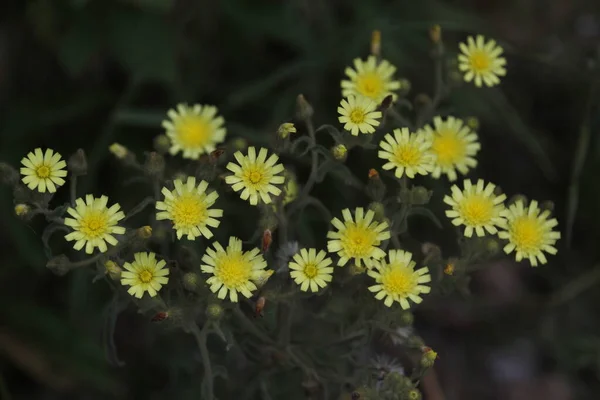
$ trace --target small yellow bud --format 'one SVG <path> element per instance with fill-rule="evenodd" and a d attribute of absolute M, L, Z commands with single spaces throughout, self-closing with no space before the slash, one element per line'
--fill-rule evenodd
<path fill-rule="evenodd" d="M 423 354 L 421 360 L 421 365 L 426 368 L 431 368 L 434 364 L 438 356 L 437 352 L 428 347 L 423 347 Z"/>
<path fill-rule="evenodd" d="M 248 145 L 248 143 L 246 139 L 242 138 L 235 138 L 230 142 L 235 151 L 239 151 L 244 150 Z"/>
<path fill-rule="evenodd" d="M 224 312 L 224 311 L 221 305 L 214 303 L 208 305 L 206 309 L 206 313 L 208 317 L 214 320 L 219 319 L 221 318 Z"/>
<path fill-rule="evenodd" d="M 416 389 L 412 389 L 408 392 L 408 396 L 409 400 L 421 400 L 422 397 L 420 392 L 419 390 L 415 388 Z"/>
<path fill-rule="evenodd" d="M 436 24 L 431 27 L 429 31 L 429 35 L 432 42 L 435 44 L 439 43 L 441 39 L 441 35 L 442 31 L 440 25 Z"/>
<path fill-rule="evenodd" d="M 294 124 L 292 123 L 284 123 L 279 126 L 277 133 L 281 138 L 287 138 L 290 134 L 298 132 Z"/>
<path fill-rule="evenodd" d="M 379 221 L 385 218 L 385 209 L 384 205 L 380 202 L 373 202 L 369 204 L 369 210 L 373 211 L 375 220 Z"/>
<path fill-rule="evenodd" d="M 371 43 L 371 54 L 377 57 L 381 56 L 381 33 L 379 30 L 375 30 L 372 32 Z"/>
<path fill-rule="evenodd" d="M 498 254 L 501 249 L 501 246 L 499 242 L 493 237 L 487 237 L 485 243 L 485 249 L 490 255 L 494 255 Z"/>
<path fill-rule="evenodd" d="M 184 288 L 192 292 L 194 292 L 199 286 L 200 278 L 198 274 L 193 272 L 188 272 L 183 275 L 183 284 Z"/>
<path fill-rule="evenodd" d="M 21 203 L 16 205 L 15 206 L 14 211 L 17 216 L 22 217 L 26 215 L 30 211 L 30 207 L 28 205 Z"/>
<path fill-rule="evenodd" d="M 478 118 L 474 117 L 468 117 L 466 120 L 466 124 L 470 129 L 474 130 L 478 130 L 480 126 Z"/>
<path fill-rule="evenodd" d="M 112 280 L 119 280 L 121 275 L 122 269 L 116 262 L 109 260 L 107 261 L 106 261 L 104 265 L 106 270 L 105 272 L 109 275 Z"/>
<path fill-rule="evenodd" d="M 335 159 L 339 161 L 343 161 L 346 159 L 347 155 L 347 148 L 346 146 L 342 144 L 338 144 L 331 149 L 331 151 Z"/>
<path fill-rule="evenodd" d="M 413 314 L 409 311 L 403 310 L 400 314 L 398 319 L 399 319 L 400 324 L 405 327 L 407 326 L 411 326 L 413 324 L 414 318 Z"/>
<path fill-rule="evenodd" d="M 152 227 L 148 226 L 143 226 L 137 230 L 137 234 L 140 238 L 145 239 L 147 239 L 151 237 L 152 235 Z"/>
<path fill-rule="evenodd" d="M 129 150 L 124 146 L 118 143 L 113 143 L 113 144 L 109 146 L 109 151 L 116 157 L 121 160 L 126 158 L 129 153 Z"/>
<path fill-rule="evenodd" d="M 160 154 L 165 154 L 169 152 L 171 146 L 171 142 L 168 136 L 163 134 L 162 134 L 155 137 L 153 142 L 155 150 Z"/>

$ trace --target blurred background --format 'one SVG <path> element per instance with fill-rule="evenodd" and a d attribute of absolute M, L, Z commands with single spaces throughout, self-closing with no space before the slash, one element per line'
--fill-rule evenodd
<path fill-rule="evenodd" d="M 229 138 L 243 137 L 253 144 L 267 144 L 277 126 L 293 117 L 296 96 L 302 92 L 314 107 L 316 124 L 335 123 L 343 70 L 356 57 L 366 57 L 372 30 L 382 31 L 382 53 L 413 86 L 406 97 L 411 101 L 421 93 L 432 93 L 433 73 L 428 28 L 440 23 L 447 52 L 452 55 L 468 34 L 480 33 L 498 40 L 507 53 L 508 74 L 499 88 L 478 90 L 468 85 L 457 87 L 440 112 L 479 118 L 482 149 L 474 175 L 498 183 L 509 196 L 522 193 L 533 199 L 553 202 L 563 238 L 558 244 L 559 254 L 537 270 L 502 258 L 472 275 L 471 298 L 457 295 L 426 302 L 416 312 L 416 325 L 427 344 L 439 352 L 436 372 L 441 393 L 425 392 L 426 399 L 596 399 L 600 390 L 600 181 L 599 99 L 600 3 L 593 0 L 426 0 L 416 1 L 288 0 L 5 0 L 0 7 L 0 160 L 16 165 L 34 147 L 50 147 L 67 156 L 81 146 L 88 155 L 89 169 L 80 193 L 108 194 L 127 208 L 129 191 L 121 186 L 122 178 L 106 148 L 116 140 L 142 156 L 151 146 L 168 109 L 179 102 L 215 103 L 225 118 Z M 161 329 L 131 308 L 112 318 L 111 291 L 103 281 L 92 283 L 92 272 L 80 269 L 60 278 L 48 270 L 40 236 L 44 223 L 37 219 L 25 224 L 14 215 L 11 191 L 2 186 L 0 200 L 0 399 L 199 398 L 200 355 L 188 353 L 191 336 Z M 314 189 L 334 213 L 349 201 L 362 202 L 361 195 L 326 182 Z M 410 226 L 418 240 L 439 243 L 447 257 L 456 251 L 452 236 L 425 223 Z M 346 163 L 366 182 L 366 171 L 378 161 L 355 150 Z M 427 182 L 435 187 L 434 204 L 440 205 L 446 183 Z M 67 200 L 60 191 L 53 203 Z M 301 182 L 308 171 L 298 169 Z"/>

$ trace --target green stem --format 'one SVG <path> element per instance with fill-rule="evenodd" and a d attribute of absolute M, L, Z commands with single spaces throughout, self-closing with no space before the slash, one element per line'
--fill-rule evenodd
<path fill-rule="evenodd" d="M 76 191 L 77 185 L 77 175 L 73 174 L 71 174 L 70 179 L 70 202 L 72 207 L 75 207 L 75 202 L 77 198 L 77 189 Z"/>
<path fill-rule="evenodd" d="M 443 44 L 441 41 L 436 44 L 434 60 L 434 96 L 431 102 L 418 115 L 416 119 L 416 128 L 420 128 L 425 122 L 432 118 L 435 111 L 443 98 L 445 94 L 443 78 L 443 71 L 444 49 Z"/>
<path fill-rule="evenodd" d="M 288 214 L 292 215 L 295 210 L 302 204 L 302 200 L 309 194 L 316 181 L 318 169 L 318 154 L 315 149 L 316 143 L 316 136 L 314 127 L 311 119 L 307 118 L 305 122 L 309 135 L 310 139 L 311 155 L 311 169 L 309 177 L 306 183 L 303 187 L 301 191 L 294 202 L 290 207 Z"/>
<path fill-rule="evenodd" d="M 204 370 L 204 375 L 203 382 L 207 400 L 214 400 L 213 381 L 213 373 L 208 350 L 206 343 L 209 324 L 205 323 L 201 331 L 196 324 L 192 324 L 190 331 L 194 336 L 200 351 Z"/>
<path fill-rule="evenodd" d="M 152 197 L 147 197 L 139 203 L 139 204 L 129 211 L 123 220 L 124 221 L 128 220 L 130 218 L 140 212 L 148 206 L 155 203 L 155 199 Z"/>

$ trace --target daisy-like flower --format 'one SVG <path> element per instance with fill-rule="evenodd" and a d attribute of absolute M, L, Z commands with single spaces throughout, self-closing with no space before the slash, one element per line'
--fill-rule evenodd
<path fill-rule="evenodd" d="M 459 70 L 465 73 L 464 78 L 466 82 L 474 81 L 476 86 L 480 87 L 484 84 L 489 87 L 491 87 L 500 83 L 499 76 L 506 76 L 506 59 L 500 56 L 504 50 L 493 40 L 486 41 L 482 35 L 477 35 L 476 39 L 469 35 L 466 43 L 459 43 L 461 54 L 458 54 Z"/>
<path fill-rule="evenodd" d="M 446 216 L 452 219 L 452 224 L 456 226 L 465 225 L 464 235 L 470 238 L 475 230 L 476 236 L 484 236 L 486 231 L 491 234 L 497 234 L 497 226 L 503 223 L 506 214 L 506 210 L 503 203 L 506 198 L 505 194 L 497 195 L 494 194 L 495 185 L 491 183 L 485 184 L 483 180 L 478 180 L 477 185 L 472 185 L 471 180 L 464 180 L 464 188 L 462 192 L 456 184 L 451 187 L 451 196 L 446 195 L 443 201 L 452 208 L 446 211 Z"/>
<path fill-rule="evenodd" d="M 173 109 L 169 110 L 167 114 L 170 120 L 163 121 L 162 125 L 171 141 L 170 154 L 175 155 L 182 150 L 184 158 L 197 159 L 203 154 L 209 153 L 215 150 L 217 144 L 224 141 L 226 134 L 226 130 L 223 126 L 225 121 L 221 116 L 217 116 L 218 109 L 214 106 L 208 105 L 200 105 L 196 104 L 191 107 L 185 104 L 178 104 L 177 110 Z"/>
<path fill-rule="evenodd" d="M 56 192 L 57 188 L 65 184 L 64 178 L 67 174 L 66 167 L 66 162 L 62 159 L 60 154 L 50 149 L 46 149 L 44 154 L 41 148 L 36 148 L 33 152 L 27 153 L 29 154 L 20 161 L 23 166 L 20 170 L 21 175 L 23 175 L 22 182 L 27 185 L 29 189 L 33 190 L 37 189 L 40 192 L 44 193 L 47 191 L 51 193 Z"/>
<path fill-rule="evenodd" d="M 169 271 L 164 260 L 156 260 L 156 253 L 148 252 L 140 252 L 134 254 L 134 260 L 132 263 L 126 262 L 123 266 L 126 270 L 121 272 L 121 284 L 129 286 L 128 293 L 137 298 L 142 298 L 144 292 L 148 292 L 150 297 L 154 297 L 163 285 L 167 284 Z"/>
<path fill-rule="evenodd" d="M 366 97 L 361 97 L 350 96 L 346 99 L 342 99 L 339 108 L 338 106 L 339 122 L 344 124 L 344 129 L 348 131 L 353 135 L 358 136 L 359 132 L 365 134 L 370 134 L 375 132 L 375 127 L 379 126 L 382 115 L 381 111 L 375 111 L 377 106 L 372 100 Z"/>
<path fill-rule="evenodd" d="M 171 191 L 165 187 L 161 190 L 165 201 L 158 201 L 155 206 L 158 211 L 156 216 L 157 220 L 171 220 L 176 231 L 179 240 L 186 234 L 189 241 L 199 236 L 203 236 L 210 239 L 213 235 L 209 228 L 217 228 L 221 222 L 216 219 L 223 216 L 223 210 L 210 208 L 215 202 L 219 195 L 214 191 L 207 193 L 208 183 L 203 180 L 197 185 L 195 177 L 188 177 L 185 183 L 179 179 L 174 180 L 175 189 Z"/>
<path fill-rule="evenodd" d="M 395 168 L 395 176 L 400 179 L 404 174 L 409 178 L 414 178 L 416 174 L 426 175 L 434 170 L 434 165 L 435 157 L 431 151 L 431 138 L 427 135 L 423 133 L 412 133 L 405 127 L 400 129 L 394 129 L 393 134 L 386 134 L 384 138 L 379 145 L 381 149 L 378 153 L 378 157 L 388 162 L 381 167 L 385 170 L 390 170 Z"/>
<path fill-rule="evenodd" d="M 373 263 L 373 259 L 379 259 L 385 256 L 385 252 L 378 247 L 382 241 L 390 239 L 389 225 L 385 222 L 380 223 L 373 221 L 374 217 L 374 212 L 369 209 L 365 215 L 363 207 L 355 209 L 355 220 L 348 208 L 342 211 L 344 222 L 335 217 L 331 222 L 338 231 L 330 231 L 327 233 L 328 243 L 328 251 L 332 253 L 337 252 L 340 258 L 337 264 L 339 266 L 343 266 L 351 259 L 355 259 L 355 264 L 361 268 L 361 260 L 367 267 L 371 267 Z"/>
<path fill-rule="evenodd" d="M 96 199 L 90 194 L 85 196 L 85 201 L 81 198 L 76 199 L 75 208 L 68 208 L 66 212 L 74 218 L 65 218 L 65 225 L 70 226 L 74 231 L 65 236 L 66 241 L 75 241 L 74 249 L 81 250 L 85 245 L 85 252 L 90 255 L 96 246 L 102 253 L 107 251 L 107 242 L 111 245 L 116 245 L 118 241 L 112 234 L 125 234 L 125 228 L 117 225 L 119 221 L 125 217 L 124 213 L 120 210 L 120 204 L 114 204 L 109 208 L 107 207 L 108 199 L 107 195 Z"/>
<path fill-rule="evenodd" d="M 384 304 L 389 307 L 395 302 L 399 302 L 402 308 L 406 310 L 410 308 L 409 299 L 418 305 L 422 300 L 421 294 L 427 294 L 431 290 L 429 286 L 423 285 L 431 281 L 431 277 L 427 266 L 416 270 L 415 269 L 416 262 L 412 261 L 412 253 L 399 250 L 390 250 L 388 254 L 389 262 L 383 260 L 379 261 L 375 261 L 375 267 L 368 271 L 368 275 L 375 279 L 376 284 L 367 288 L 372 292 L 376 293 L 375 298 L 379 300 L 384 300 Z"/>
<path fill-rule="evenodd" d="M 332 279 L 332 274 L 333 270 L 331 258 L 325 256 L 328 254 L 322 250 L 317 253 L 315 248 L 309 249 L 301 249 L 299 253 L 295 254 L 292 262 L 289 263 L 290 275 L 294 280 L 296 284 L 300 285 L 301 291 L 307 291 L 316 292 L 321 288 L 325 287 Z"/>
<path fill-rule="evenodd" d="M 238 302 L 238 292 L 248 298 L 252 296 L 252 291 L 256 291 L 257 287 L 253 281 L 259 280 L 263 275 L 267 264 L 257 247 L 245 253 L 242 249 L 242 241 L 232 236 L 229 240 L 229 244 L 225 250 L 218 242 L 213 243 L 214 249 L 207 248 L 206 253 L 202 258 L 201 271 L 213 275 L 205 281 L 210 285 L 210 289 L 213 293 L 217 293 L 217 297 L 221 299 L 225 298 L 229 291 L 229 297 L 232 302 Z"/>
<path fill-rule="evenodd" d="M 271 202 L 271 198 L 270 194 L 277 196 L 281 193 L 281 189 L 273 185 L 284 183 L 284 177 L 278 174 L 284 170 L 283 164 L 275 164 L 278 160 L 278 155 L 272 154 L 267 160 L 267 148 L 261 148 L 257 157 L 255 147 L 249 147 L 247 156 L 245 156 L 239 151 L 233 155 L 239 164 L 231 162 L 225 167 L 234 174 L 226 177 L 226 183 L 231 185 L 234 191 L 238 191 L 242 190 L 240 197 L 244 200 L 249 200 L 250 204 L 257 205 L 260 198 L 263 202 L 267 204 Z"/>
<path fill-rule="evenodd" d="M 477 134 L 464 124 L 462 120 L 453 117 L 449 117 L 445 120 L 438 116 L 433 119 L 433 129 L 430 125 L 426 125 L 421 131 L 430 136 L 432 142 L 431 147 L 431 151 L 435 157 L 434 168 L 431 175 L 436 179 L 440 177 L 442 173 L 447 175 L 450 181 L 455 181 L 457 178 L 457 171 L 464 175 L 467 174 L 470 168 L 474 168 L 477 164 L 475 156 L 480 149 Z"/>
<path fill-rule="evenodd" d="M 547 262 L 544 252 L 554 255 L 558 252 L 554 246 L 556 242 L 561 236 L 560 232 L 553 230 L 558 224 L 557 219 L 550 218 L 550 212 L 546 210 L 542 211 L 538 206 L 538 202 L 534 200 L 530 203 L 529 207 L 525 207 L 524 202 L 521 200 L 509 206 L 506 218 L 500 225 L 502 230 L 497 234 L 500 238 L 508 240 L 508 244 L 504 247 L 504 251 L 508 254 L 516 250 L 516 260 L 520 261 L 525 258 L 529 260 L 532 266 L 536 266 Z"/>
<path fill-rule="evenodd" d="M 358 58 L 354 60 L 354 69 L 349 67 L 344 70 L 349 79 L 341 81 L 342 97 L 357 96 L 362 96 L 370 98 L 377 104 L 381 103 L 385 97 L 400 89 L 401 85 L 399 81 L 392 79 L 396 69 L 392 64 L 385 60 L 377 61 L 376 56 L 369 56 L 366 62 Z"/>

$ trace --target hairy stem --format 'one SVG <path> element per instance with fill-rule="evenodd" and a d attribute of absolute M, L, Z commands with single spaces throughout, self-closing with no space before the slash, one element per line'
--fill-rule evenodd
<path fill-rule="evenodd" d="M 77 198 L 77 175 L 73 174 L 71 174 L 70 179 L 70 202 L 72 207 L 75 207 L 75 202 Z"/>
<path fill-rule="evenodd" d="M 201 354 L 202 361 L 204 369 L 203 388 L 205 391 L 207 400 L 214 400 L 213 381 L 213 373 L 208 350 L 206 343 L 209 324 L 205 323 L 201 331 L 196 324 L 192 324 L 190 331 L 194 336 Z"/>

